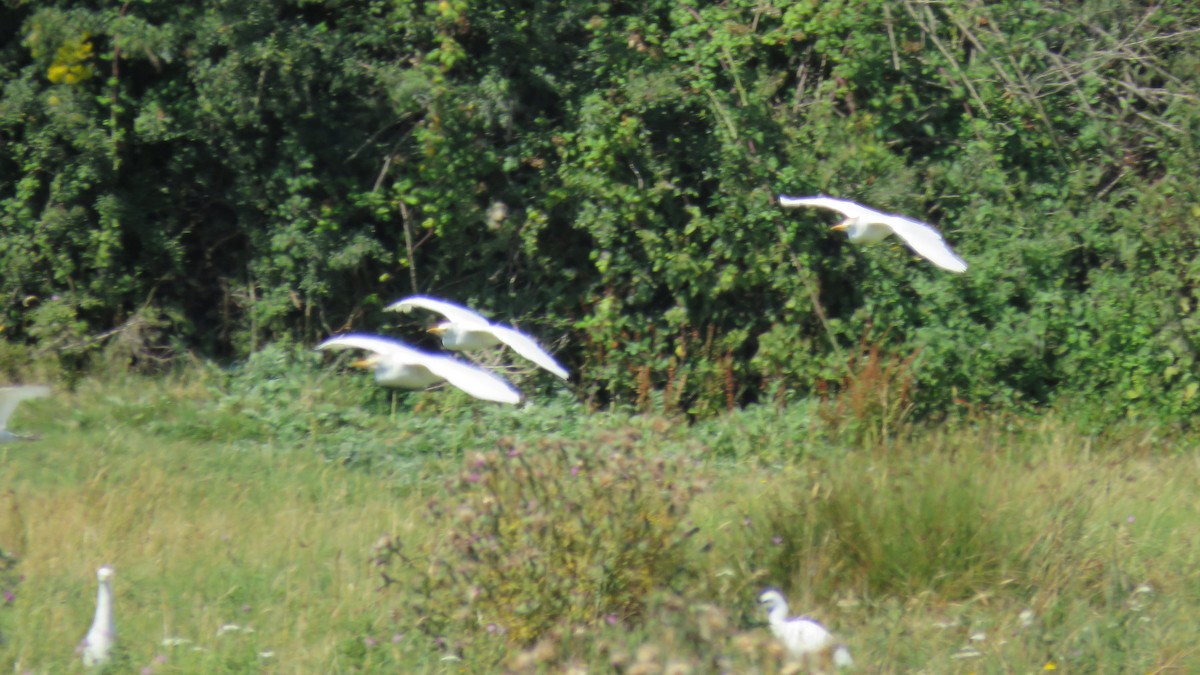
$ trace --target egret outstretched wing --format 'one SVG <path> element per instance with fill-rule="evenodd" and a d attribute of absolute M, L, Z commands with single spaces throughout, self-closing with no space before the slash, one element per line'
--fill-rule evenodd
<path fill-rule="evenodd" d="M 344 334 L 327 339 L 315 348 L 319 350 L 329 350 L 360 349 L 372 352 L 393 360 L 408 362 L 416 364 L 422 362 L 425 356 L 429 356 L 398 341 L 378 336 L 363 334 Z"/>
<path fill-rule="evenodd" d="M 470 351 L 505 344 L 520 355 L 564 380 L 569 376 L 568 371 L 531 337 L 510 327 L 489 322 L 486 318 L 467 308 L 448 302 L 424 296 L 415 296 L 392 303 L 386 309 L 396 311 L 410 311 L 415 308 L 422 308 L 442 314 L 449 320 L 430 330 L 440 336 L 444 347 L 456 351 Z"/>
<path fill-rule="evenodd" d="M 889 216 L 888 223 L 894 233 L 908 245 L 914 252 L 940 267 L 949 271 L 961 273 L 966 271 L 967 263 L 952 250 L 938 231 L 928 224 L 900 216 Z"/>
<path fill-rule="evenodd" d="M 468 308 L 446 301 L 424 296 L 412 296 L 396 302 L 384 308 L 389 311 L 411 312 L 415 308 L 421 308 L 441 314 L 453 323 L 490 325 L 490 320 Z"/>
<path fill-rule="evenodd" d="M 822 196 L 808 197 L 791 197 L 780 194 L 779 203 L 786 207 L 813 207 L 834 210 L 841 214 L 844 220 L 832 229 L 846 231 L 852 243 L 873 243 L 895 234 L 914 252 L 946 270 L 959 273 L 967 271 L 967 263 L 953 251 L 934 227 L 926 223 L 902 216 L 878 211 L 851 201 Z"/>
<path fill-rule="evenodd" d="M 514 404 L 521 402 L 521 394 L 507 382 L 496 375 L 446 356 L 431 354 L 414 349 L 398 341 L 383 337 L 364 334 L 349 334 L 331 338 L 318 345 L 316 349 L 360 349 L 372 352 L 377 357 L 375 363 L 377 380 L 382 384 L 412 388 L 411 384 L 403 378 L 392 380 L 387 377 L 388 370 L 410 371 L 419 368 L 429 372 L 433 377 L 416 377 L 414 382 L 418 388 L 432 381 L 443 380 L 478 399 Z"/>
<path fill-rule="evenodd" d="M 846 218 L 856 218 L 873 215 L 884 215 L 852 201 L 823 196 L 809 197 L 792 197 L 784 195 L 779 195 L 780 205 L 786 207 L 812 207 L 828 209 L 838 212 Z"/>
<path fill-rule="evenodd" d="M 562 366 L 532 338 L 516 330 L 496 324 L 491 324 L 491 330 L 498 339 L 523 357 L 564 380 L 568 379 L 568 371 Z"/>

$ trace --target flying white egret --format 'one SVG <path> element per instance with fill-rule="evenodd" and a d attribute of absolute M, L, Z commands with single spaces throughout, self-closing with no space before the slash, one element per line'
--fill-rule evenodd
<path fill-rule="evenodd" d="M 114 622 L 110 580 L 113 574 L 113 567 L 106 565 L 98 568 L 97 577 L 99 584 L 95 613 L 93 622 L 81 645 L 83 664 L 88 667 L 101 666 L 109 661 L 116 639 L 116 628 Z"/>
<path fill-rule="evenodd" d="M 788 606 L 786 600 L 780 591 L 773 589 L 767 589 L 760 596 L 760 604 L 765 607 L 768 613 L 768 621 L 772 632 L 794 658 L 799 660 L 813 672 L 826 672 L 834 668 L 839 669 L 853 666 L 853 662 L 845 645 L 838 643 L 827 629 L 818 621 L 805 617 L 788 617 Z"/>
<path fill-rule="evenodd" d="M 434 384 L 444 381 L 479 399 L 514 404 L 521 402 L 521 394 L 507 382 L 495 375 L 447 356 L 432 354 L 416 350 L 398 341 L 378 336 L 362 334 L 348 334 L 331 338 L 318 345 L 316 349 L 360 349 L 372 352 L 371 356 L 351 363 L 356 367 L 374 369 L 376 382 L 385 387 L 413 389 L 423 389 Z"/>
<path fill-rule="evenodd" d="M 785 207 L 814 207 L 838 211 L 845 219 L 831 229 L 847 232 L 849 239 L 852 243 L 872 243 L 880 241 L 892 234 L 897 235 L 913 251 L 938 266 L 952 272 L 961 273 L 966 271 L 968 265 L 946 243 L 937 230 L 930 225 L 902 216 L 880 212 L 850 201 L 821 196 L 813 197 L 793 197 L 779 195 L 779 204 Z"/>
<path fill-rule="evenodd" d="M 530 337 L 512 328 L 489 322 L 486 318 L 470 309 L 445 301 L 423 296 L 413 296 L 398 301 L 388 306 L 386 310 L 408 312 L 416 308 L 426 309 L 443 315 L 448 319 L 429 330 L 440 337 L 445 348 L 454 351 L 469 351 L 483 349 L 503 344 L 513 349 L 516 353 L 564 380 L 568 378 L 568 372 L 552 356 Z"/>
<path fill-rule="evenodd" d="M 49 387 L 42 385 L 20 385 L 14 386 L 0 387 L 0 443 L 18 440 L 34 440 L 37 436 L 23 436 L 10 432 L 7 428 L 8 420 L 20 402 L 26 399 L 45 397 L 51 393 Z"/>

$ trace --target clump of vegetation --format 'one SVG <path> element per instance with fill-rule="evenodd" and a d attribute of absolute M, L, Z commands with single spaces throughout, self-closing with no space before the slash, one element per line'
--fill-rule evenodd
<path fill-rule="evenodd" d="M 673 593 L 660 593 L 648 599 L 646 625 L 606 624 L 585 632 L 553 630 L 528 649 L 513 652 L 504 663 L 514 673 L 566 672 L 586 670 L 590 666 L 609 672 L 636 674 L 730 672 L 747 673 L 798 672 L 793 665 L 791 670 L 781 670 L 788 658 L 782 646 L 762 626 L 746 626 L 744 620 L 728 608 Z"/>
<path fill-rule="evenodd" d="M 416 627 L 450 650 L 465 651 L 485 649 L 480 637 L 498 646 L 527 646 L 556 627 L 592 627 L 606 623 L 637 624 L 644 618 L 647 599 L 654 590 L 676 586 L 693 572 L 692 537 L 697 530 L 688 521 L 689 503 L 704 485 L 690 474 L 686 457 L 644 457 L 634 435 L 614 433 L 590 442 L 545 441 L 531 444 L 505 443 L 495 452 L 472 454 L 460 474 L 446 483 L 444 493 L 430 500 L 427 507 L 433 538 L 418 554 L 390 539 L 379 544 L 377 561 L 389 583 L 400 564 L 419 568 L 403 590 Z"/>
<path fill-rule="evenodd" d="M 499 2 L 376 3 L 245 0 L 232 9 L 217 3 L 57 3 L 9 2 L 0 13 L 0 244 L 0 336 L 54 357 L 65 371 L 85 370 L 97 361 L 155 373 L 182 354 L 240 359 L 281 338 L 310 344 L 342 329 L 386 330 L 388 302 L 415 291 L 444 295 L 536 333 L 574 373 L 588 400 L 706 418 L 747 403 L 839 395 L 829 408 L 853 433 L 881 437 L 898 425 L 973 406 L 1035 407 L 1074 399 L 1094 406 L 1097 423 L 1135 414 L 1189 421 L 1200 411 L 1198 225 L 1200 15 L 1189 0 L 1139 3 L 1004 0 L 970 4 L 875 0 L 852 3 L 637 3 L 614 15 L 607 0 L 513 7 Z M 772 196 L 778 192 L 834 194 L 935 223 L 971 265 L 966 276 L 940 274 L 897 243 L 861 250 L 828 233 L 829 215 L 782 213 Z M 851 353 L 865 334 L 873 352 Z"/>
<path fill-rule="evenodd" d="M 873 595 L 913 593 L 929 588 L 948 598 L 963 597 L 1001 581 L 1012 551 L 1019 548 L 1023 532 L 1020 523 L 1009 517 L 993 490 L 997 485 L 982 478 L 977 467 L 936 455 L 887 468 L 876 461 L 850 460 L 848 467 L 840 472 L 816 504 L 823 527 L 830 531 L 834 557 Z"/>
<path fill-rule="evenodd" d="M 0 548 L 0 610 L 4 610 L 13 604 L 15 600 L 17 587 L 21 580 L 16 570 L 17 564 L 17 558 L 2 548 Z M 4 633 L 0 630 L 0 644 L 4 643 Z"/>
<path fill-rule="evenodd" d="M 862 672 L 1138 672 L 1200 672 L 1194 616 L 1200 600 L 1191 563 L 1200 557 L 1193 436 L 1127 426 L 1097 438 L 1060 419 L 993 418 L 930 430 L 914 424 L 906 435 L 847 449 L 821 430 L 820 408 L 756 406 L 687 426 L 656 416 L 581 412 L 573 405 L 477 406 L 444 391 L 401 396 L 400 412 L 389 418 L 390 398 L 366 377 L 331 372 L 325 384 L 291 361 L 266 354 L 245 372 L 195 371 L 187 378 L 95 380 L 20 407 L 19 428 L 42 433 L 41 442 L 0 449 L 0 546 L 21 557 L 15 602 L 0 606 L 0 668 L 17 672 L 69 672 L 79 664 L 71 649 L 92 620 L 95 563 L 110 559 L 123 570 L 119 607 L 129 664 L 162 672 L 467 672 L 778 673 L 789 668 L 755 599 L 765 584 L 783 588 L 795 613 L 817 617 L 845 640 Z M 325 460 L 343 446 L 348 445 L 386 447 L 407 462 L 402 473 Z M 340 397 L 363 404 L 371 426 L 313 424 L 316 432 L 301 438 L 302 422 Z M 237 427 L 236 392 L 246 404 L 295 416 L 295 434 Z M 17 495 L 26 528 L 2 506 L 9 489 Z M 206 415 L 219 433 L 180 432 Z M 392 533 L 375 554 L 381 568 L 363 565 L 380 533 Z"/>
<path fill-rule="evenodd" d="M 912 409 L 915 372 L 914 364 L 920 355 L 919 349 L 904 357 L 885 353 L 880 342 L 870 343 L 865 331 L 856 349 L 848 356 L 839 382 L 819 381 L 815 389 L 821 400 L 820 412 L 823 422 L 834 436 L 845 436 L 867 444 L 882 441 L 901 428 Z"/>
<path fill-rule="evenodd" d="M 940 458 L 929 460 L 884 460 L 863 452 L 828 461 L 810 461 L 803 473 L 786 472 L 759 500 L 745 506 L 739 544 L 746 549 L 744 574 L 785 587 L 796 584 L 818 598 L 841 592 L 868 598 L 932 590 L 947 598 L 963 597 L 1000 581 L 1015 550 L 1021 547 L 1024 530 L 1006 514 L 992 483 L 981 479 L 974 470 Z"/>

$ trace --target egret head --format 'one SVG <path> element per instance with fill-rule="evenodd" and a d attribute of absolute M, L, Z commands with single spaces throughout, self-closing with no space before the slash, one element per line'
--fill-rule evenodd
<path fill-rule="evenodd" d="M 786 599 L 779 590 L 772 588 L 766 588 L 760 595 L 759 599 L 760 605 L 764 607 L 769 613 L 779 607 L 787 607 Z"/>
<path fill-rule="evenodd" d="M 835 231 L 844 231 L 848 230 L 851 226 L 852 222 L 850 219 L 846 219 L 831 227 L 831 229 Z"/>
<path fill-rule="evenodd" d="M 97 577 L 100 582 L 106 582 L 112 577 L 114 572 L 112 567 L 108 565 L 100 567 L 97 571 Z"/>
<path fill-rule="evenodd" d="M 446 332 L 450 330 L 451 326 L 450 322 L 442 322 L 430 328 L 426 331 L 441 338 Z"/>

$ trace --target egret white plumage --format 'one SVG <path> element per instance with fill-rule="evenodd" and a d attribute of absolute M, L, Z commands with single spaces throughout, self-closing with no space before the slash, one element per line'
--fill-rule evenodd
<path fill-rule="evenodd" d="M 812 197 L 793 197 L 779 195 L 779 204 L 785 207 L 813 207 L 834 210 L 843 215 L 843 220 L 831 229 L 847 232 L 851 243 L 872 243 L 880 241 L 893 234 L 899 237 L 912 251 L 936 265 L 951 272 L 961 273 L 967 270 L 967 263 L 953 251 L 935 228 L 925 223 L 902 216 L 881 212 L 850 201 L 822 196 Z"/>
<path fill-rule="evenodd" d="M 773 589 L 766 589 L 760 596 L 760 604 L 768 611 L 768 622 L 772 632 L 794 658 L 798 659 L 813 672 L 827 672 L 832 669 L 839 669 L 853 666 L 853 662 L 845 645 L 838 643 L 828 629 L 818 621 L 805 617 L 788 617 L 788 606 L 786 600 L 780 591 Z"/>
<path fill-rule="evenodd" d="M 422 352 L 393 339 L 365 334 L 348 334 L 330 338 L 316 347 L 320 350 L 335 349 L 360 349 L 371 352 L 371 356 L 351 363 L 356 367 L 374 369 L 376 383 L 386 387 L 413 389 L 422 389 L 444 381 L 479 399 L 514 404 L 521 402 L 521 393 L 498 376 L 450 357 Z"/>
<path fill-rule="evenodd" d="M 445 316 L 447 320 L 429 330 L 440 337 L 445 348 L 454 351 L 473 351 L 504 344 L 523 357 L 564 380 L 568 378 L 568 371 L 532 338 L 510 327 L 492 323 L 486 318 L 470 309 L 445 301 L 423 296 L 412 296 L 398 301 L 388 306 L 386 310 L 408 312 L 419 307 Z"/>
<path fill-rule="evenodd" d="M 17 386 L 0 387 L 0 443 L 18 440 L 31 440 L 37 438 L 33 436 L 22 436 L 9 431 L 6 424 L 20 402 L 27 399 L 45 397 L 51 393 L 49 387 L 42 385 L 19 385 Z"/>
<path fill-rule="evenodd" d="M 112 594 L 110 580 L 113 574 L 113 567 L 106 565 L 98 568 L 97 577 L 99 584 L 95 614 L 93 622 L 81 645 L 83 664 L 88 667 L 101 666 L 109 661 L 116 639 L 116 629 L 113 616 Z"/>

